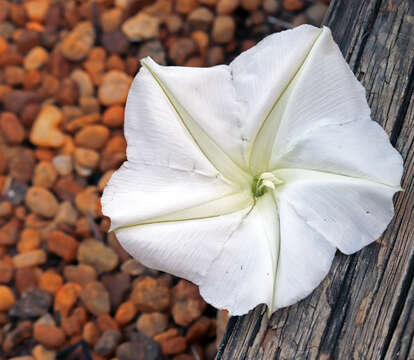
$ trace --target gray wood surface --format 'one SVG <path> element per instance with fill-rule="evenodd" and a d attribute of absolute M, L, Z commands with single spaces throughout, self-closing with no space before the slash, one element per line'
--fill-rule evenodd
<path fill-rule="evenodd" d="M 414 359 L 414 283 L 414 117 L 414 0 L 333 0 L 325 22 L 332 29 L 334 37 L 354 72 L 366 88 L 373 118 L 385 128 L 392 141 L 404 158 L 405 170 L 402 185 L 405 191 L 395 197 L 396 216 L 381 239 L 351 257 L 338 253 L 328 276 L 312 295 L 294 306 L 277 311 L 269 321 L 262 305 L 245 316 L 231 318 L 217 356 L 217 360 L 258 359 L 320 359 L 324 360 L 367 359 Z"/>

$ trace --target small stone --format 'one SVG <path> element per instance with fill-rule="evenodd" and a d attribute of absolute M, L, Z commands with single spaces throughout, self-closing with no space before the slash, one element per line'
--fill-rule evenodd
<path fill-rule="evenodd" d="M 56 326 L 52 325 L 36 324 L 34 327 L 34 331 L 33 335 L 35 340 L 47 347 L 60 347 L 65 341 L 65 334 L 62 329 Z"/>
<path fill-rule="evenodd" d="M 13 211 L 13 205 L 8 201 L 4 201 L 0 202 L 0 217 L 8 217 L 12 215 Z"/>
<path fill-rule="evenodd" d="M 96 344 L 94 348 L 94 351 L 99 355 L 104 356 L 108 356 L 112 354 L 115 350 L 117 345 L 118 345 L 120 338 L 120 334 L 118 331 L 110 330 L 109 330 L 104 332 Z"/>
<path fill-rule="evenodd" d="M 79 104 L 83 113 L 87 115 L 89 115 L 100 112 L 100 105 L 98 99 L 94 97 L 90 96 L 84 96 L 79 99 Z"/>
<path fill-rule="evenodd" d="M 114 105 L 105 110 L 102 121 L 103 121 L 103 123 L 109 127 L 114 128 L 122 126 L 124 121 L 124 109 L 122 106 L 118 105 Z"/>
<path fill-rule="evenodd" d="M 200 317 L 206 307 L 206 304 L 201 297 L 197 286 L 189 282 L 184 280 L 180 280 L 177 285 L 173 289 L 173 300 L 172 315 L 174 320 L 176 324 L 183 326 L 187 326 Z"/>
<path fill-rule="evenodd" d="M 161 350 L 159 346 L 155 341 L 148 337 L 144 335 L 139 334 L 134 337 L 133 341 L 122 343 L 124 344 L 119 345 L 116 351 L 116 357 L 120 360 L 161 360 L 162 358 Z"/>
<path fill-rule="evenodd" d="M 135 316 L 137 312 L 135 305 L 130 301 L 125 301 L 127 302 L 122 303 L 117 310 L 115 315 L 115 319 L 118 324 L 122 326 L 132 321 Z"/>
<path fill-rule="evenodd" d="M 202 30 L 207 31 L 212 23 L 214 19 L 214 15 L 212 11 L 209 9 L 205 7 L 199 7 L 190 13 L 187 20 L 188 22 L 193 28 Z"/>
<path fill-rule="evenodd" d="M 63 316 L 67 316 L 77 301 L 78 297 L 82 290 L 82 288 L 79 284 L 75 283 L 68 282 L 59 289 L 55 296 L 54 309 L 55 312 L 59 312 Z"/>
<path fill-rule="evenodd" d="M 7 84 L 11 86 L 16 86 L 20 85 L 24 82 L 25 74 L 23 69 L 17 66 L 8 66 L 4 71 L 4 77 Z"/>
<path fill-rule="evenodd" d="M 71 73 L 70 78 L 77 84 L 79 91 L 79 96 L 81 97 L 92 96 L 94 93 L 94 89 L 93 84 L 89 75 L 87 72 L 80 69 L 76 69 Z"/>
<path fill-rule="evenodd" d="M 152 337 L 163 332 L 167 329 L 168 325 L 168 316 L 162 313 L 156 312 L 151 313 L 142 314 L 137 321 L 136 324 L 137 329 L 148 337 Z"/>
<path fill-rule="evenodd" d="M 37 249 L 39 250 L 35 250 L 16 255 L 13 258 L 13 263 L 16 268 L 32 267 L 33 266 L 42 265 L 46 262 L 47 256 L 45 251 L 41 249 Z"/>
<path fill-rule="evenodd" d="M 15 245 L 16 242 L 19 229 L 19 221 L 15 218 L 13 218 L 3 226 L 0 229 L 0 245 L 6 246 L 10 246 Z"/>
<path fill-rule="evenodd" d="M 53 217 L 57 213 L 58 209 L 58 203 L 54 195 L 49 191 L 41 187 L 36 186 L 32 186 L 26 193 L 25 202 L 29 209 L 36 214 L 49 218 Z"/>
<path fill-rule="evenodd" d="M 12 280 L 13 276 L 13 266 L 11 262 L 10 261 L 0 260 L 0 283 L 8 283 Z"/>
<path fill-rule="evenodd" d="M 56 294 L 56 293 L 63 284 L 63 280 L 61 276 L 58 274 L 52 271 L 46 271 L 40 276 L 38 285 L 40 289 L 44 290 L 52 294 Z"/>
<path fill-rule="evenodd" d="M 67 155 L 58 155 L 53 158 L 52 163 L 55 168 L 59 174 L 63 176 L 68 175 L 72 172 L 73 168 L 72 159 L 72 157 Z"/>
<path fill-rule="evenodd" d="M 48 237 L 47 244 L 49 251 L 59 256 L 66 261 L 69 262 L 73 261 L 76 257 L 79 244 L 77 240 L 71 236 L 64 233 L 64 232 L 56 230 L 50 233 Z"/>
<path fill-rule="evenodd" d="M 99 198 L 96 191 L 96 187 L 90 187 L 82 191 L 77 194 L 75 199 L 75 203 L 78 209 L 82 214 L 91 216 L 93 218 L 97 218 L 99 213 Z"/>
<path fill-rule="evenodd" d="M 170 14 L 165 21 L 169 33 L 173 34 L 178 32 L 181 28 L 183 24 L 183 22 L 180 16 L 176 14 Z"/>
<path fill-rule="evenodd" d="M 39 268 L 30 268 L 24 267 L 26 268 L 22 268 L 16 269 L 15 276 L 15 285 L 18 293 L 21 294 L 30 289 L 32 289 L 38 286 L 38 279 L 40 276 L 40 272 L 41 272 Z"/>
<path fill-rule="evenodd" d="M 54 166 L 48 161 L 40 161 L 36 166 L 34 170 L 34 172 L 33 185 L 41 187 L 48 188 L 52 187 L 57 178 L 57 172 Z"/>
<path fill-rule="evenodd" d="M 13 145 L 17 145 L 23 142 L 25 136 L 24 129 L 22 125 L 16 115 L 10 112 L 3 112 L 0 117 L 0 132 L 4 137 L 9 144 Z"/>
<path fill-rule="evenodd" d="M 145 43 L 140 46 L 137 56 L 139 60 L 140 59 L 150 56 L 155 62 L 161 65 L 166 65 L 166 54 L 163 46 L 161 42 L 157 40 L 153 40 Z"/>
<path fill-rule="evenodd" d="M 110 301 L 113 309 L 117 309 L 122 302 L 124 298 L 126 293 L 130 291 L 131 282 L 129 274 L 121 273 L 117 272 L 110 274 L 106 274 L 102 277 L 101 281 L 110 292 L 109 293 L 110 297 Z"/>
<path fill-rule="evenodd" d="M 52 105 L 45 105 L 37 116 L 32 128 L 30 135 L 30 141 L 34 144 L 39 146 L 52 147 L 59 147 L 63 144 L 64 140 L 64 135 L 59 129 L 59 125 L 62 120 L 62 112 L 56 107 Z"/>
<path fill-rule="evenodd" d="M 199 1 L 197 0 L 177 0 L 176 5 L 176 11 L 181 14 L 189 14 L 199 6 Z"/>
<path fill-rule="evenodd" d="M 17 249 L 19 253 L 23 253 L 38 249 L 40 247 L 41 241 L 39 230 L 31 228 L 27 228 L 22 231 L 20 235 L 20 239 L 17 245 Z"/>
<path fill-rule="evenodd" d="M 69 60 L 74 61 L 78 61 L 84 59 L 88 54 L 92 47 L 95 42 L 95 32 L 93 27 L 90 22 L 79 22 L 76 26 L 63 40 L 60 49 L 63 56 Z"/>
<path fill-rule="evenodd" d="M 169 50 L 169 56 L 174 63 L 178 65 L 184 65 L 185 61 L 193 54 L 196 52 L 197 48 L 196 44 L 192 39 L 186 38 L 179 38 L 172 44 Z"/>
<path fill-rule="evenodd" d="M 85 167 L 90 169 L 94 169 L 98 167 L 100 157 L 99 153 L 93 150 L 84 148 L 76 148 L 75 152 L 74 153 L 75 164 L 79 166 Z"/>
<path fill-rule="evenodd" d="M 218 347 L 220 344 L 225 333 L 227 326 L 229 318 L 229 315 L 227 310 L 220 310 L 217 312 L 216 331 L 216 342 Z"/>
<path fill-rule="evenodd" d="M 88 240 L 81 243 L 78 250 L 77 258 L 80 263 L 89 265 L 95 268 L 97 272 L 107 272 L 113 270 L 117 266 L 118 262 L 118 257 L 116 253 L 110 248 L 106 246 L 101 242 L 97 240 Z"/>
<path fill-rule="evenodd" d="M 42 22 L 44 19 L 49 8 L 50 2 L 50 0 L 35 0 L 31 1 L 26 1 L 23 5 L 29 18 L 30 19 L 34 21 Z"/>
<path fill-rule="evenodd" d="M 220 44 L 224 44 L 229 42 L 233 40 L 235 29 L 235 23 L 233 18 L 225 15 L 221 15 L 216 17 L 213 25 L 212 34 L 213 41 Z"/>
<path fill-rule="evenodd" d="M 317 26 L 320 26 L 328 9 L 328 5 L 323 3 L 318 2 L 306 9 L 305 14 L 310 24 Z"/>
<path fill-rule="evenodd" d="M 264 9 L 266 13 L 273 14 L 279 11 L 280 7 L 280 2 L 277 0 L 264 0 L 263 3 L 263 9 Z"/>
<path fill-rule="evenodd" d="M 99 329 L 95 323 L 93 322 L 90 322 L 86 323 L 83 329 L 83 333 L 82 336 L 85 341 L 89 344 L 92 345 L 96 344 L 99 339 L 100 333 Z"/>
<path fill-rule="evenodd" d="M 9 172 L 12 177 L 18 181 L 25 183 L 31 180 L 35 163 L 34 156 L 32 150 L 24 149 L 23 151 L 12 157 L 9 161 Z M 18 183 L 13 184 L 13 191 L 16 192 L 12 195 L 8 195 L 9 200 L 16 205 L 20 203 L 17 199 L 22 192 L 28 189 L 24 186 L 19 186 Z M 14 198 L 13 200 L 10 198 Z"/>
<path fill-rule="evenodd" d="M 9 287 L 4 285 L 0 285 L 0 311 L 7 311 L 13 307 L 15 305 L 16 301 L 15 295 Z"/>
<path fill-rule="evenodd" d="M 29 321 L 22 321 L 17 323 L 17 326 L 13 330 L 8 332 L 6 336 L 2 345 L 2 351 L 8 353 L 14 348 L 25 340 L 32 337 L 32 323 Z"/>
<path fill-rule="evenodd" d="M 242 8 L 246 10 L 247 11 L 252 11 L 257 10 L 260 5 L 262 1 L 263 0 L 241 0 L 241 4 Z"/>
<path fill-rule="evenodd" d="M 103 285 L 99 282 L 91 282 L 86 285 L 83 290 L 80 297 L 88 310 L 93 314 L 97 316 L 109 313 L 110 309 L 110 304 L 109 295 L 107 291 Z"/>
<path fill-rule="evenodd" d="M 69 201 L 65 201 L 59 204 L 59 209 L 54 219 L 54 224 L 58 225 L 64 224 L 63 225 L 75 226 L 78 217 L 78 213 L 77 211 Z"/>
<path fill-rule="evenodd" d="M 63 317 L 61 323 L 62 328 L 66 335 L 71 336 L 77 335 L 81 334 L 83 326 L 86 324 L 87 318 L 87 312 L 85 308 L 81 307 L 76 307 L 78 308 L 75 308 L 71 315 L 67 317 Z"/>
<path fill-rule="evenodd" d="M 152 38 L 158 37 L 159 29 L 159 19 L 142 12 L 124 22 L 122 26 L 122 30 L 127 37 L 131 41 L 140 41 Z"/>
<path fill-rule="evenodd" d="M 146 269 L 146 267 L 141 264 L 141 263 L 134 259 L 129 259 L 123 263 L 121 267 L 121 271 L 130 275 L 135 276 L 142 275 Z"/>
<path fill-rule="evenodd" d="M 99 100 L 102 104 L 107 106 L 114 105 L 121 105 L 125 103 L 131 83 L 133 78 L 123 72 L 116 70 L 111 70 L 103 76 L 101 84 L 98 91 L 98 96 Z"/>
<path fill-rule="evenodd" d="M 77 265 L 69 265 L 64 268 L 64 276 L 67 281 L 74 282 L 84 286 L 89 283 L 95 281 L 97 277 L 97 274 L 94 268 L 90 266 L 82 264 Z"/>
<path fill-rule="evenodd" d="M 102 125 L 88 125 L 83 128 L 77 133 L 75 137 L 75 141 L 76 145 L 89 149 L 94 149 L 96 150 L 102 148 L 108 139 L 109 137 L 109 131 L 107 127 Z"/>
<path fill-rule="evenodd" d="M 31 356 L 27 355 L 23 356 L 21 356 L 13 357 L 9 358 L 9 360 L 33 360 L 35 359 Z"/>
<path fill-rule="evenodd" d="M 56 353 L 55 351 L 46 349 L 43 345 L 39 344 L 35 346 L 32 351 L 32 354 L 35 360 L 55 360 L 56 358 Z"/>
<path fill-rule="evenodd" d="M 290 11 L 299 11 L 303 9 L 304 5 L 304 4 L 303 0 L 283 0 L 283 1 L 282 5 L 285 10 Z"/>
<path fill-rule="evenodd" d="M 120 30 L 117 31 L 109 33 L 104 33 L 102 36 L 102 43 L 106 50 L 111 53 L 116 54 L 120 54 L 118 55 L 125 54 L 128 50 L 129 46 L 129 42 L 125 34 Z"/>
<path fill-rule="evenodd" d="M 78 97 L 78 90 L 77 83 L 73 80 L 69 78 L 65 78 L 60 84 L 58 92 L 56 96 L 57 101 L 62 105 L 74 105 L 77 103 Z"/>
<path fill-rule="evenodd" d="M 37 47 L 32 48 L 29 52 L 25 57 L 23 64 L 25 69 L 28 71 L 32 70 L 36 70 L 40 68 L 47 62 L 49 58 L 49 54 L 48 53 L 44 48 L 40 46 L 35 46 Z"/>
<path fill-rule="evenodd" d="M 219 0 L 216 6 L 216 11 L 218 15 L 227 15 L 231 14 L 236 10 L 240 3 L 240 0 Z"/>
<path fill-rule="evenodd" d="M 122 20 L 123 14 L 122 9 L 116 7 L 103 12 L 102 12 L 100 20 L 103 32 L 107 32 L 105 33 L 112 32 L 118 30 L 122 22 Z"/>
<path fill-rule="evenodd" d="M 195 343 L 202 340 L 202 339 L 206 337 L 209 330 L 211 324 L 211 320 L 207 317 L 203 316 L 194 323 L 189 329 L 186 335 L 186 339 L 188 343 Z"/>
<path fill-rule="evenodd" d="M 131 300 L 136 306 L 139 311 L 150 312 L 159 311 L 163 311 L 167 309 L 170 304 L 170 292 L 168 287 L 164 281 L 147 276 L 138 281 L 134 287 L 131 296 Z"/>
<path fill-rule="evenodd" d="M 172 355 L 181 353 L 185 351 L 187 347 L 187 343 L 185 338 L 180 336 L 178 336 L 166 340 L 161 342 L 160 343 L 161 348 L 164 355 Z"/>
<path fill-rule="evenodd" d="M 37 288 L 33 288 L 35 289 L 30 289 L 24 292 L 22 296 L 18 300 L 14 307 L 10 311 L 10 315 L 16 317 L 24 319 L 31 318 L 36 318 L 46 314 L 51 306 L 52 302 L 52 295 L 45 291 Z"/>

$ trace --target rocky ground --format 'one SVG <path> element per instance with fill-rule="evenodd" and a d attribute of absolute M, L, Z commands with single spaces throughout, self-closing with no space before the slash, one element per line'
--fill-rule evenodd
<path fill-rule="evenodd" d="M 267 34 L 304 23 L 320 24 L 328 6 L 328 1 L 294 0 L 66 0 L 0 1 L 0 344 L 0 359 L 43 360 L 55 359 L 86 359 L 153 360 L 165 357 L 177 360 L 213 359 L 226 319 L 226 313 L 213 310 L 200 298 L 197 287 L 186 281 L 145 268 L 122 250 L 113 233 L 107 233 L 110 221 L 102 216 L 99 199 L 107 180 L 125 159 L 126 145 L 122 130 L 125 99 L 133 77 L 139 68 L 138 58 L 150 55 L 159 63 L 192 66 L 210 66 L 230 61 L 234 56 L 253 45 Z"/>

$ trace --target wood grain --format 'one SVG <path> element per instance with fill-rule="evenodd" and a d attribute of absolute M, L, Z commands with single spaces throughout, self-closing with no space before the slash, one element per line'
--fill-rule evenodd
<path fill-rule="evenodd" d="M 320 359 L 324 360 L 361 359 L 388 359 L 414 359 L 414 186 L 414 0 L 333 0 L 324 23 L 332 29 L 334 37 L 354 72 L 367 90 L 367 95 L 372 111 L 372 118 L 383 126 L 404 159 L 405 168 L 402 185 L 405 190 L 395 197 L 396 216 L 381 239 L 354 255 L 347 256 L 337 253 L 329 275 L 312 295 L 294 306 L 277 311 L 268 321 L 264 306 L 259 306 L 247 315 L 231 318 L 216 359 L 221 360 L 254 359 Z"/>

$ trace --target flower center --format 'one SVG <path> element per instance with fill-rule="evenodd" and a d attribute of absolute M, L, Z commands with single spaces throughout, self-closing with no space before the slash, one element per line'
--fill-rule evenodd
<path fill-rule="evenodd" d="M 274 190 L 276 185 L 280 185 L 284 182 L 277 178 L 271 173 L 269 172 L 265 172 L 260 175 L 260 176 L 255 178 L 253 185 L 253 193 L 256 198 L 261 196 L 270 188 Z"/>

